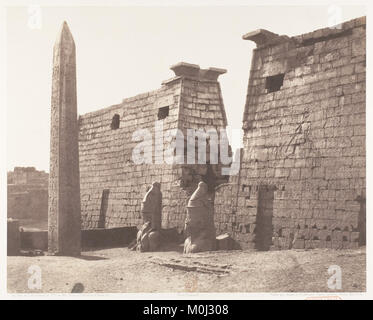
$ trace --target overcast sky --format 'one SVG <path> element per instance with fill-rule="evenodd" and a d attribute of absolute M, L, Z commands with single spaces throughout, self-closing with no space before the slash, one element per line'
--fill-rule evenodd
<path fill-rule="evenodd" d="M 40 20 L 35 10 L 27 7 L 8 8 L 7 18 L 7 169 L 12 170 L 14 166 L 34 166 L 38 169 L 49 171 L 49 143 L 52 59 L 53 45 L 62 22 L 66 19 L 75 40 L 77 59 L 77 81 L 78 113 L 82 114 L 119 103 L 124 98 L 159 88 L 162 81 L 173 76 L 170 66 L 181 61 L 198 64 L 203 68 L 210 67 L 226 68 L 228 73 L 219 77 L 229 125 L 233 128 L 241 128 L 252 51 L 256 44 L 241 39 L 243 34 L 261 28 L 277 33 L 293 36 L 328 26 L 338 15 L 344 21 L 366 15 L 365 8 L 361 6 L 343 6 L 339 7 L 317 6 L 278 7 L 272 6 L 216 7 L 41 7 Z"/>

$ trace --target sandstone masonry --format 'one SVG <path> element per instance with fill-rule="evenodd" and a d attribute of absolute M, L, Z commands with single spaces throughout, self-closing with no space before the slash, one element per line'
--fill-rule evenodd
<path fill-rule="evenodd" d="M 366 47 L 366 21 L 364 17 L 343 23 L 339 28 L 326 28 L 295 37 L 280 36 L 265 30 L 258 30 L 245 35 L 244 39 L 256 42 L 257 46 L 253 54 L 243 122 L 244 136 L 244 147 L 241 151 L 241 168 L 238 176 L 231 177 L 229 183 L 217 187 L 215 201 L 215 222 L 217 230 L 228 233 L 245 248 L 256 248 L 261 250 L 299 248 L 352 248 L 365 243 L 365 223 L 366 149 L 365 145 Z"/>
<path fill-rule="evenodd" d="M 80 116 L 79 121 L 80 134 L 79 142 L 81 206 L 83 228 L 98 228 L 124 226 L 137 226 L 141 224 L 140 205 L 147 188 L 154 180 L 160 182 L 163 196 L 162 227 L 167 228 L 177 227 L 180 231 L 184 225 L 187 200 L 201 179 L 206 181 L 210 186 L 210 191 L 213 197 L 215 186 L 223 182 L 227 182 L 227 178 L 221 175 L 221 164 L 156 164 L 153 149 L 153 163 L 137 165 L 133 162 L 132 151 L 139 142 L 131 140 L 133 133 L 139 129 L 148 129 L 155 138 L 155 122 L 162 120 L 164 130 L 179 129 L 186 135 L 186 129 L 225 129 L 227 122 L 220 87 L 217 77 L 227 71 L 214 68 L 202 69 L 197 65 L 180 63 L 171 67 L 176 77 L 163 82 L 160 89 L 123 100 L 120 104 Z M 167 150 L 168 142 L 164 141 L 163 147 Z"/>

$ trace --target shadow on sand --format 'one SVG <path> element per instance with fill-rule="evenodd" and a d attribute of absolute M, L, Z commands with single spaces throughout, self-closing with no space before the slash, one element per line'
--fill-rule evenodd
<path fill-rule="evenodd" d="M 75 257 L 82 260 L 90 261 L 107 260 L 109 259 L 104 257 L 98 256 L 82 255 L 80 256 Z"/>

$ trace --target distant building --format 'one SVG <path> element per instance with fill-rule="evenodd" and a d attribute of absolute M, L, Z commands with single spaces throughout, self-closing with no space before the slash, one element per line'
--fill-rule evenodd
<path fill-rule="evenodd" d="M 25 184 L 30 185 L 37 185 L 41 186 L 42 185 L 46 187 L 48 186 L 48 180 L 49 174 L 44 171 L 37 171 L 35 167 L 16 167 L 15 166 L 14 171 L 8 172 L 8 184 L 25 185 Z"/>
<path fill-rule="evenodd" d="M 47 220 L 48 204 L 48 184 L 49 174 L 43 171 L 36 170 L 35 167 L 15 167 L 13 171 L 7 173 L 8 192 L 7 197 L 7 212 L 8 218 L 26 219 L 35 220 Z"/>

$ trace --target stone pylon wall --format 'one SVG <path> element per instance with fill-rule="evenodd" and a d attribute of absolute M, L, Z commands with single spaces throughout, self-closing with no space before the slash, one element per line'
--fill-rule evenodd
<path fill-rule="evenodd" d="M 364 244 L 365 226 L 365 187 L 366 183 L 365 110 L 366 23 L 364 17 L 341 24 L 338 28 L 327 28 L 291 38 L 274 34 L 265 30 L 259 30 L 248 34 L 243 38 L 257 43 L 253 56 L 243 122 L 244 136 L 241 169 L 238 177 L 232 177 L 229 184 L 218 187 L 215 200 L 215 225 L 220 232 L 228 232 L 244 247 L 268 250 L 268 237 L 271 242 L 269 249 L 309 248 L 321 247 L 350 248 Z"/>
<path fill-rule="evenodd" d="M 206 125 L 217 129 L 226 127 L 225 113 L 217 77 L 226 70 L 212 68 L 204 70 L 195 65 L 181 63 L 171 67 L 177 76 L 164 82 L 161 89 L 123 100 L 120 104 L 80 116 L 79 121 L 80 134 L 79 139 L 80 170 L 82 214 L 82 228 L 89 228 L 127 226 L 139 226 L 142 222 L 140 211 L 141 201 L 149 185 L 154 181 L 160 182 L 163 196 L 162 225 L 165 228 L 177 227 L 183 229 L 186 211 L 185 207 L 189 195 L 194 191 L 197 182 L 213 169 L 216 174 L 216 183 L 221 181 L 219 166 L 198 165 L 155 163 L 154 147 L 152 151 L 153 163 L 136 165 L 132 158 L 133 150 L 140 141 L 132 141 L 132 134 L 139 129 L 148 129 L 155 139 L 155 124 L 159 117 L 161 108 L 168 108 L 168 115 L 162 120 L 164 130 L 179 129 L 183 132 L 185 128 L 206 129 Z M 112 124 L 115 117 L 119 118 L 119 128 L 113 128 Z M 164 149 L 168 149 L 169 143 L 164 139 Z"/>

